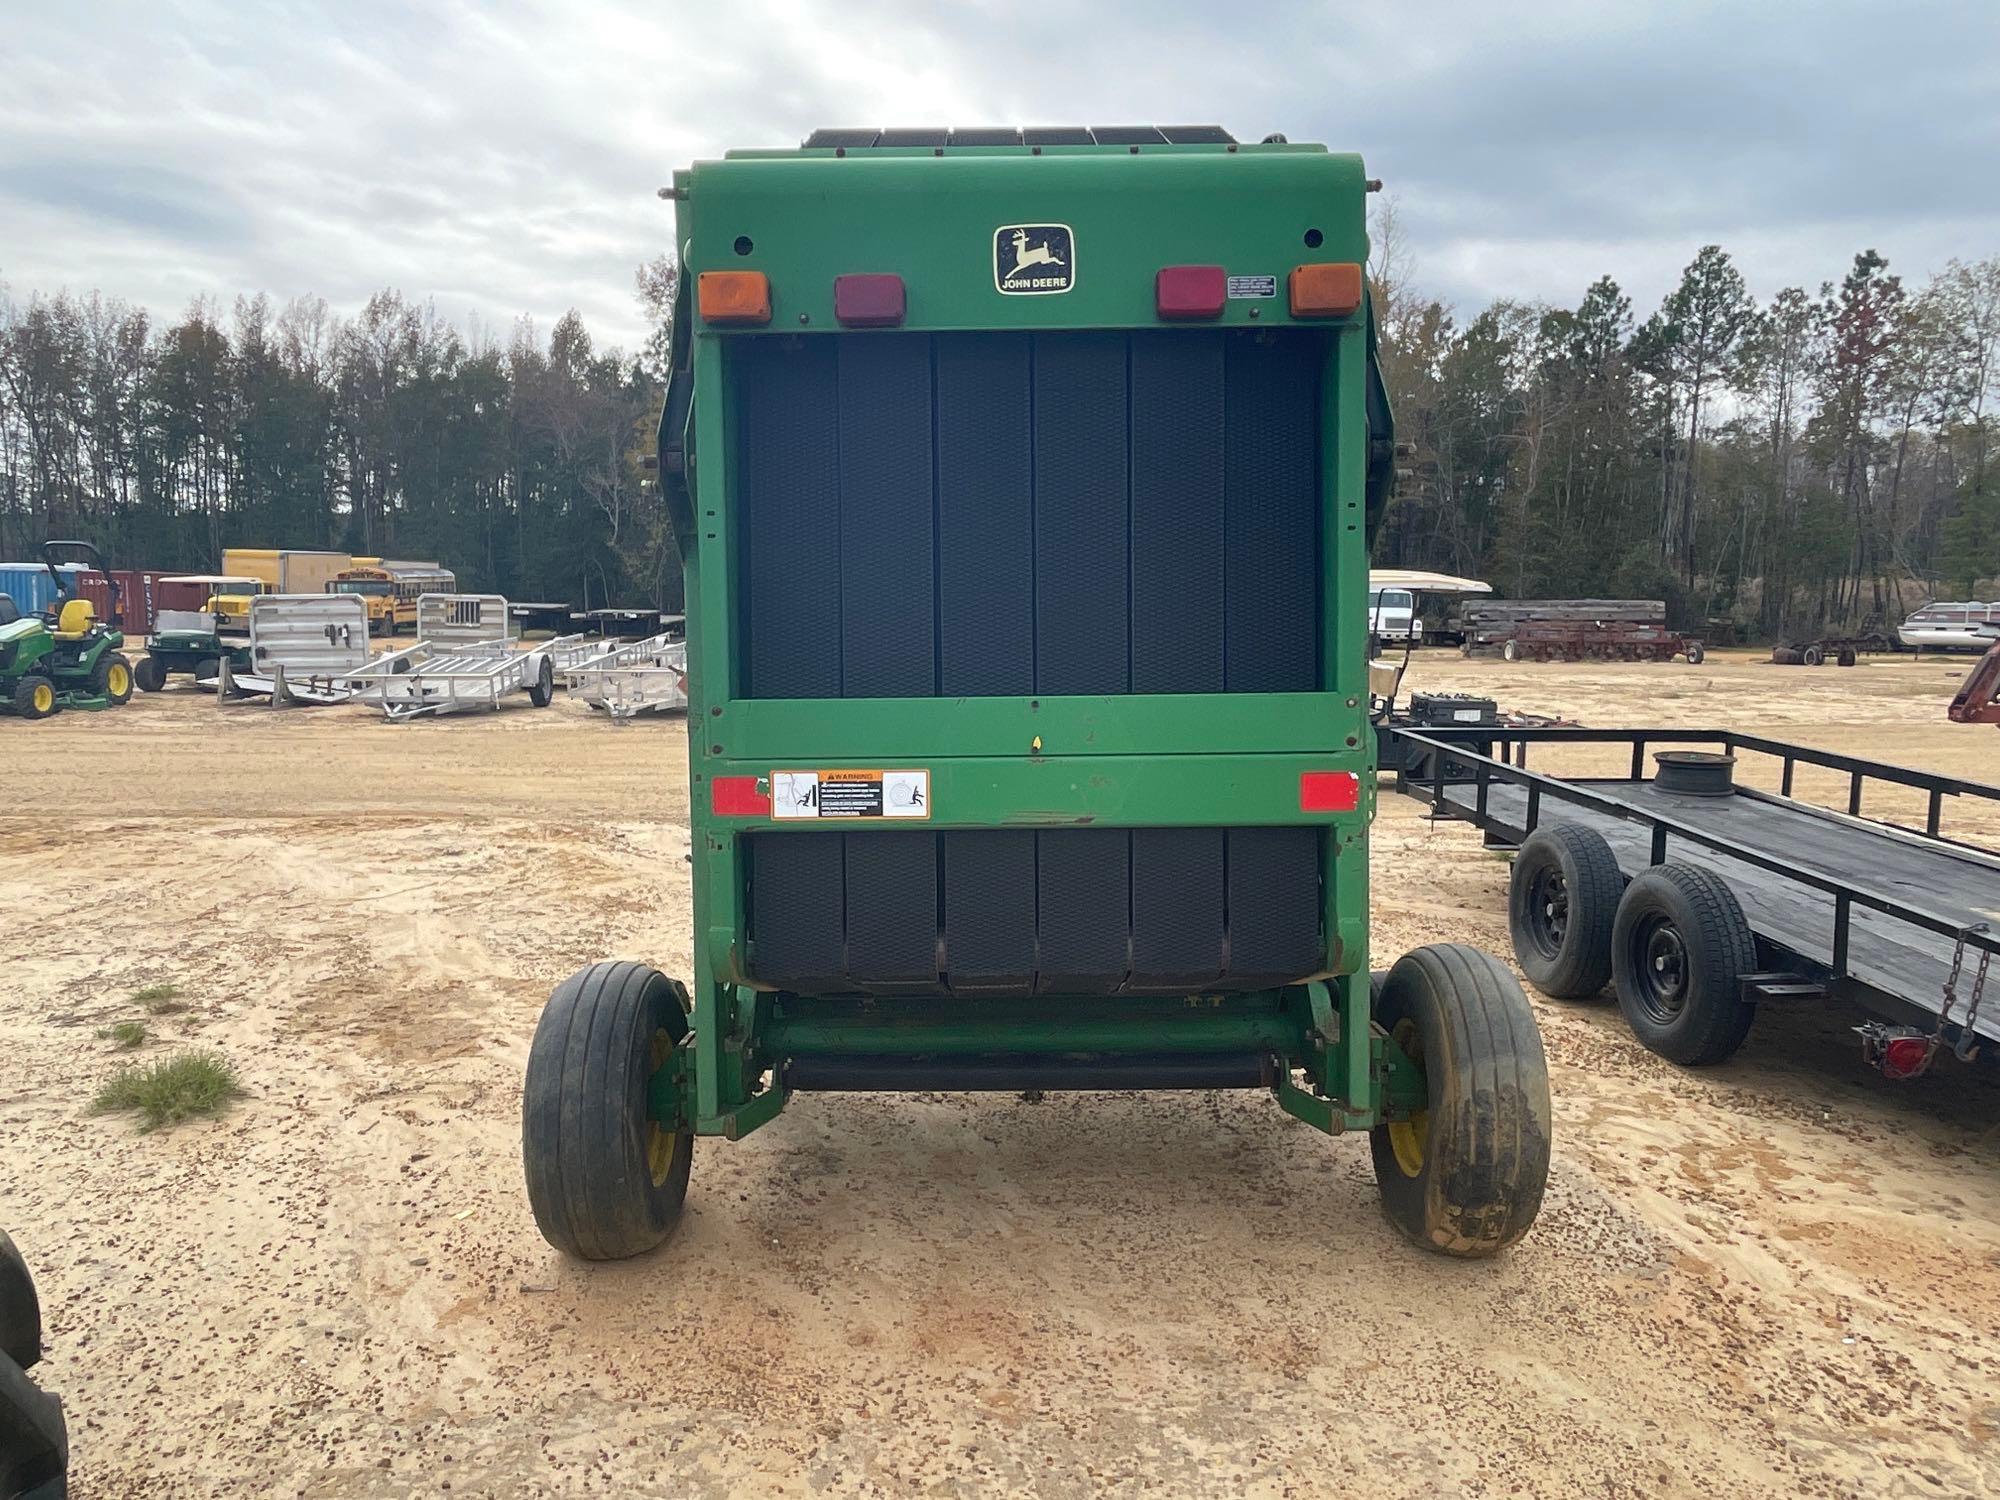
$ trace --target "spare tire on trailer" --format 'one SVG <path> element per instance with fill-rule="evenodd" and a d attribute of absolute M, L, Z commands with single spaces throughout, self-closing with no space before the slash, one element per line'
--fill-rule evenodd
<path fill-rule="evenodd" d="M 1649 1049 L 1683 1066 L 1703 1066 L 1727 1060 L 1740 1046 L 1754 1019 L 1755 1007 L 1743 1000 L 1741 977 L 1756 970 L 1756 943 L 1737 899 L 1724 879 L 1705 868 L 1669 862 L 1646 870 L 1631 882 L 1619 904 L 1612 939 L 1613 972 L 1621 1009 L 1634 1032 Z"/>
<path fill-rule="evenodd" d="M 1515 977 L 1496 958 L 1464 945 L 1438 944 L 1415 949 L 1398 961 L 1378 988 L 1370 978 L 1376 1021 L 1423 1072 L 1428 1104 L 1408 1119 L 1385 1122 L 1370 1131 L 1371 1154 L 1385 1214 L 1413 1242 L 1443 1254 L 1467 1258 L 1490 1256 L 1519 1239 L 1533 1223 L 1543 1198 L 1550 1153 L 1551 1114 L 1546 1060 L 1531 1006 Z"/>
<path fill-rule="evenodd" d="M 1544 993 L 1558 999 L 1582 999 L 1599 993 L 1612 977 L 1612 933 L 1625 877 L 1608 843 L 1598 831 L 1576 822 L 1559 821 L 1542 824 L 1524 841 L 1514 859 L 1509 885 L 1509 927 L 1516 958 L 1529 980 Z"/>

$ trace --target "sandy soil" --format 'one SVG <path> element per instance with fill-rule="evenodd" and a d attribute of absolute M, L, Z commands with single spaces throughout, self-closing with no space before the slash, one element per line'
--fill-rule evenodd
<path fill-rule="evenodd" d="M 1363 1140 L 1327 1140 L 1253 1095 L 807 1097 L 744 1143 L 700 1142 L 684 1229 L 661 1253 L 617 1267 L 567 1265 L 538 1239 L 519 1184 L 517 1088 L 538 1006 L 554 981 L 598 955 L 689 965 L 683 729 L 671 719 L 614 729 L 575 705 L 391 727 L 355 711 L 224 710 L 183 688 L 111 714 L 1 724 L 11 797 L 0 817 L 0 906 L 14 922 L 0 1014 L 0 1215 L 38 1271 L 53 1330 L 43 1378 L 70 1406 L 79 1496 L 943 1494 L 1958 1496 L 2000 1492 L 2000 1087 L 1955 1067 L 1910 1088 L 1867 1073 L 1839 1015 L 1765 1015 L 1737 1061 L 1697 1076 L 1641 1050 L 1610 1004 L 1535 1001 L 1551 1057 L 1557 1131 L 1550 1197 L 1534 1234 L 1495 1263 L 1448 1263 L 1406 1248 L 1379 1215 Z M 1962 660 L 1783 670 L 1720 654 L 1703 668 L 1509 666 L 1434 655 L 1412 680 L 1594 722 L 1727 723 L 2000 781 L 2000 735 L 1942 719 Z M 1444 938 L 1505 950 L 1505 868 L 1472 834 L 1385 796 L 1374 840 L 1378 956 Z M 149 1135 L 85 1107 L 119 1056 L 94 1035 L 152 981 L 179 983 L 191 1008 L 157 1020 L 142 1058 L 188 1042 L 225 1050 L 250 1091 L 224 1118 Z M 1961 833 L 2000 838 L 2000 818 L 1954 809 Z"/>

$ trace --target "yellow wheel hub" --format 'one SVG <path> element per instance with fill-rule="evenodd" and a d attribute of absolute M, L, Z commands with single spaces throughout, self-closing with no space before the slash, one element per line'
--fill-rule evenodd
<path fill-rule="evenodd" d="M 123 696 L 130 688 L 130 674 L 124 666 L 113 663 L 107 674 L 107 686 L 112 696 Z"/>
<path fill-rule="evenodd" d="M 32 698 L 33 706 L 38 713 L 48 713 L 54 706 L 54 691 L 50 686 L 43 684 L 36 687 L 33 692 Z"/>
<path fill-rule="evenodd" d="M 665 1128 L 659 1122 L 649 1118 L 647 1122 L 646 1146 L 649 1174 L 654 1187 L 664 1186 L 671 1169 L 678 1142 L 679 1131 Z M 654 1031 L 649 1048 L 649 1076 L 668 1063 L 674 1050 L 673 1038 L 663 1029 Z"/>
<path fill-rule="evenodd" d="M 1405 1176 L 1414 1178 L 1422 1174 L 1425 1159 L 1429 1126 L 1428 1108 L 1415 1111 L 1409 1119 L 1392 1121 L 1387 1124 L 1388 1137 L 1397 1165 Z M 1397 1022 L 1390 1039 L 1421 1069 L 1423 1061 L 1421 1036 L 1413 1022 L 1406 1018 Z"/>

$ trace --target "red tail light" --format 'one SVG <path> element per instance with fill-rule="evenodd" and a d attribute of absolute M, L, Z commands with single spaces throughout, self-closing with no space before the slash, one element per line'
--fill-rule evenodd
<path fill-rule="evenodd" d="M 845 274 L 836 277 L 834 283 L 834 303 L 836 318 L 842 325 L 858 327 L 896 326 L 904 321 L 906 310 L 906 294 L 902 277 L 894 274 Z"/>
<path fill-rule="evenodd" d="M 1222 266 L 1186 265 L 1161 268 L 1156 275 L 1156 309 L 1163 319 L 1205 319 L 1219 317 L 1224 309 L 1226 297 L 1226 273 Z"/>

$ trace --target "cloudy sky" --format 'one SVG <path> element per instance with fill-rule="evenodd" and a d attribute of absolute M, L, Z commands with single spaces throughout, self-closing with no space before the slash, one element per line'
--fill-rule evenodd
<path fill-rule="evenodd" d="M 347 0 L 343 2 L 3 0 L 9 44 L 0 68 L 0 277 L 18 300 L 33 290 L 96 288 L 174 315 L 195 295 L 318 293 L 346 312 L 384 285 L 433 300 L 450 319 L 500 332 L 524 312 L 544 326 L 575 305 L 602 341 L 636 340 L 633 267 L 671 244 L 671 208 L 652 196 L 676 165 L 738 145 L 788 146 L 822 124 L 1218 122 L 1250 141 L 1270 131 L 1362 152 L 1397 200 L 1421 285 L 1469 309 L 1500 293 L 1571 302 L 1597 274 L 1615 274 L 1645 314 L 1700 244 L 1719 241 L 1738 258 L 1757 293 L 1838 276 L 1855 250 L 1874 245 L 1908 276 L 2000 252 L 2000 0 L 1852 4 L 1798 0 L 1405 0 L 1405 4 L 1043 0 L 921 4 L 914 0 L 651 0 Z"/>

